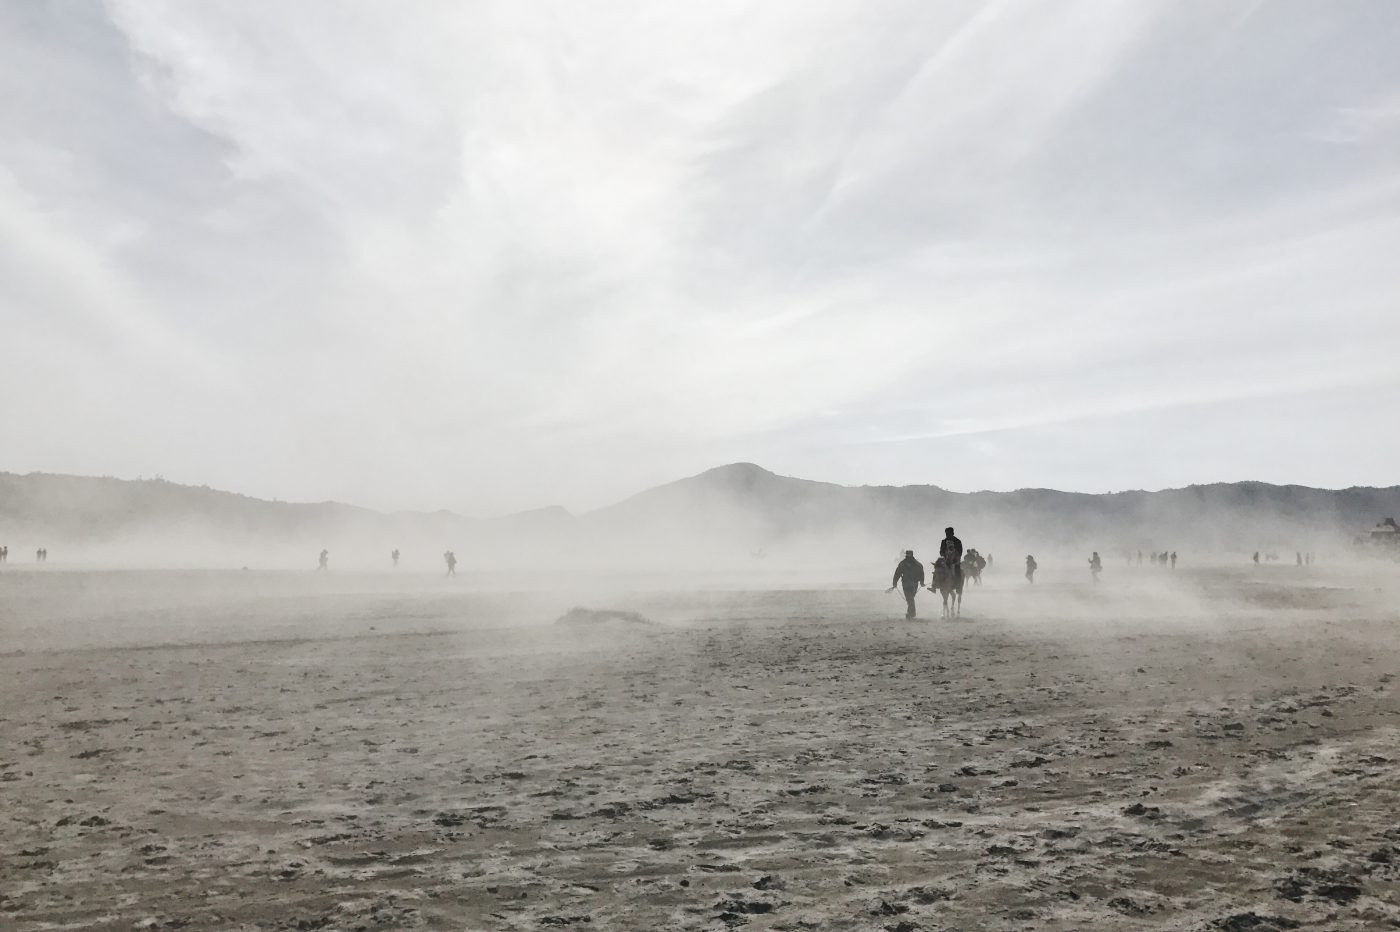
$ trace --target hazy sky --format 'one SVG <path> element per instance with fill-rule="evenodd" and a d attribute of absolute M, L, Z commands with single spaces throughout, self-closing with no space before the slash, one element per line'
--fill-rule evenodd
<path fill-rule="evenodd" d="M 494 513 L 554 503 L 581 510 L 726 461 L 751 460 L 787 474 L 852 483 L 933 483 L 960 490 L 1045 486 L 1092 491 L 1250 478 L 1328 486 L 1400 482 L 1400 2 L 777 2 L 380 2 L 0 0 L 0 469 L 165 477 L 271 497 Z"/>

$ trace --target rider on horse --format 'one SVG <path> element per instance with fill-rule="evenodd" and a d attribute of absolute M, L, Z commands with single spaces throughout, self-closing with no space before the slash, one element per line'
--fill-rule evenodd
<path fill-rule="evenodd" d="M 962 581 L 962 563 L 964 552 L 962 541 L 954 535 L 954 527 L 945 527 L 945 537 L 940 544 L 939 554 L 949 569 L 954 575 L 954 580 L 958 582 Z"/>

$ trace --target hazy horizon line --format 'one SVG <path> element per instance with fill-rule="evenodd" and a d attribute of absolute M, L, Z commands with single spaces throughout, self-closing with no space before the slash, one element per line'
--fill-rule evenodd
<path fill-rule="evenodd" d="M 641 489 L 608 504 L 576 511 L 556 502 L 502 513 L 488 514 L 469 514 L 445 507 L 433 509 L 380 509 L 332 498 L 317 500 L 298 500 L 259 496 L 207 484 L 173 480 L 162 475 L 128 477 L 33 470 L 23 473 L 0 470 L 0 475 L 22 478 L 38 477 L 125 482 L 157 482 L 184 488 L 205 490 L 266 503 L 302 506 L 340 506 L 386 516 L 403 515 L 445 515 L 472 520 L 499 520 L 545 512 L 563 512 L 571 517 L 580 517 L 621 505 L 642 495 L 725 470 L 752 468 L 774 478 L 846 489 L 902 489 L 927 488 L 958 495 L 1006 495 L 1024 492 L 1047 492 L 1065 495 L 1097 497 L 1137 494 L 1156 494 L 1219 486 L 1255 485 L 1278 489 L 1297 489 L 1325 492 L 1400 490 L 1400 484 L 1387 486 L 1354 485 L 1336 488 L 1292 483 L 1277 483 L 1251 479 L 1222 480 L 1153 489 L 1137 488 L 1100 491 L 1087 491 L 1035 486 L 1001 489 L 959 490 L 931 483 L 892 484 L 888 483 L 849 484 L 780 473 L 750 461 L 736 461 L 722 464 Z"/>

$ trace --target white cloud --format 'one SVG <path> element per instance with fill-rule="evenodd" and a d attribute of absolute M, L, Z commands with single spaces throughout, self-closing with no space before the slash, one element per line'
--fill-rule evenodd
<path fill-rule="evenodd" d="M 1386 382 L 1400 337 L 1394 306 L 1400 187 L 1390 116 L 1400 70 L 1385 53 L 1400 17 L 1383 3 L 1355 5 L 1352 16 L 1265 5 L 793 2 L 774 4 L 157 3 L 113 0 L 106 7 L 8 8 L 0 52 L 23 66 L 0 78 L 0 234 L 19 273 L 0 278 L 0 317 L 19 338 L 0 344 L 0 383 L 11 393 L 45 372 L 67 372 L 68 389 L 34 400 L 0 467 L 162 474 L 285 498 L 334 496 L 382 506 L 497 511 L 558 501 L 577 508 L 728 459 L 758 459 L 798 473 L 871 481 L 916 477 L 959 488 L 994 484 L 1140 485 L 1141 454 L 1073 474 L 1047 428 L 1073 421 L 1144 441 L 1121 418 L 1150 419 L 1353 385 L 1356 433 L 1378 415 L 1364 388 Z M 1349 454 L 1357 481 L 1384 481 L 1397 450 L 1369 439 Z M 115 386 L 140 409 L 127 439 L 106 428 L 114 403 L 92 386 Z M 1018 439 L 1017 467 L 991 461 L 987 431 Z M 894 445 L 877 457 L 868 441 L 893 437 L 942 438 Z M 1307 432 L 1292 424 L 1276 438 L 1282 451 Z"/>

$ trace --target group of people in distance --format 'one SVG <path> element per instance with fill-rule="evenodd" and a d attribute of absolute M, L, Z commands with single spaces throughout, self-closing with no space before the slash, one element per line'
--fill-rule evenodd
<path fill-rule="evenodd" d="M 991 563 L 990 557 L 982 558 L 975 549 L 965 552 L 961 541 L 955 534 L 953 527 L 946 527 L 944 539 L 940 543 L 939 556 L 933 565 L 933 572 L 928 589 L 943 594 L 945 616 L 949 611 L 949 597 L 953 598 L 952 611 L 958 611 L 965 577 L 973 577 L 979 584 L 981 571 Z M 887 591 L 892 592 L 898 587 L 902 589 L 907 605 L 906 619 L 916 618 L 915 598 L 920 588 L 924 587 L 926 577 L 923 566 L 909 549 L 894 571 L 891 587 Z"/>
<path fill-rule="evenodd" d="M 35 552 L 35 561 L 39 563 L 47 562 L 48 554 L 47 548 L 38 548 Z M 8 563 L 9 549 L 8 545 L 0 546 L 0 563 Z"/>
<path fill-rule="evenodd" d="M 973 548 L 964 551 L 962 541 L 956 536 L 954 527 L 946 527 L 944 539 L 940 542 L 939 557 L 934 563 L 932 576 L 926 589 L 938 592 L 943 596 L 945 616 L 959 613 L 964 581 L 969 579 L 979 586 L 982 570 L 992 565 L 993 559 L 990 553 L 984 558 Z M 912 550 L 908 550 L 896 568 L 888 592 L 901 588 L 906 601 L 906 619 L 916 618 L 915 599 L 920 588 L 925 588 L 926 573 Z M 1033 555 L 1027 555 L 1025 577 L 1032 584 L 1038 565 Z M 1095 583 L 1102 566 L 1098 553 L 1094 552 L 1090 564 Z"/>
<path fill-rule="evenodd" d="M 39 563 L 43 563 L 47 562 L 48 554 L 47 548 L 38 548 L 35 552 L 35 561 Z M 8 545 L 0 546 L 0 563 L 8 563 L 9 549 Z"/>
<path fill-rule="evenodd" d="M 454 551 L 448 550 L 443 555 L 447 569 L 446 576 L 456 576 L 457 559 Z M 326 571 L 329 566 L 329 552 L 326 548 L 319 553 L 318 571 Z M 389 553 L 394 567 L 398 567 L 401 556 L 400 550 L 396 548 Z"/>
<path fill-rule="evenodd" d="M 1168 565 L 1174 570 L 1176 566 L 1178 557 L 1176 551 L 1168 552 L 1164 551 L 1150 553 L 1150 560 L 1153 564 Z M 1102 561 L 1098 552 L 1094 551 L 1088 561 L 1093 583 L 1097 584 L 1102 570 Z M 1033 558 L 1027 557 L 1027 578 L 1033 582 L 1034 564 Z M 1143 554 L 1140 549 L 1137 553 L 1137 563 L 1141 566 Z M 1132 562 L 1132 553 L 1124 551 L 1130 565 Z"/>
<path fill-rule="evenodd" d="M 949 592 L 953 594 L 954 613 L 959 609 L 964 579 L 971 579 L 979 585 L 981 570 L 992 563 L 990 553 L 984 560 L 974 548 L 964 552 L 962 542 L 955 535 L 953 527 L 947 527 L 940 548 L 940 556 L 933 565 L 933 577 L 927 589 L 944 593 L 945 614 L 948 614 Z M 906 619 L 916 618 L 915 598 L 920 588 L 925 588 L 925 570 L 909 549 L 895 569 L 889 593 L 902 587 L 907 606 Z M 1088 560 L 1092 582 L 1097 586 L 1103 567 L 1102 557 L 1094 550 Z M 1038 564 L 1034 556 L 1028 554 L 1025 558 L 1025 577 L 1028 583 L 1034 584 Z M 1152 553 L 1152 562 L 1176 567 L 1177 553 L 1173 552 Z M 1140 564 L 1142 555 L 1139 550 L 1137 559 Z"/>
<path fill-rule="evenodd" d="M 1295 552 L 1297 566 L 1313 565 L 1315 554 L 1311 552 L 1300 552 Z M 1269 552 L 1262 555 L 1265 562 L 1275 562 L 1279 560 L 1278 554 L 1273 552 Z M 1261 561 L 1261 552 L 1255 551 L 1252 556 L 1252 560 L 1257 566 Z"/>

